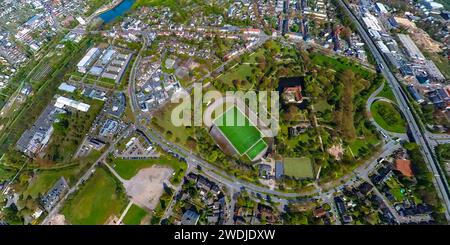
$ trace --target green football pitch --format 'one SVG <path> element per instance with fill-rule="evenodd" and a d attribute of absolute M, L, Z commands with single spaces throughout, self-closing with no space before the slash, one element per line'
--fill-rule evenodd
<path fill-rule="evenodd" d="M 266 144 L 262 138 L 262 134 L 237 107 L 234 106 L 215 119 L 214 123 L 237 151 L 241 155 L 246 154 L 251 159 L 257 156 L 261 151 L 265 149 Z"/>
<path fill-rule="evenodd" d="M 261 153 L 267 146 L 267 145 L 263 139 L 261 139 L 250 149 L 246 152 L 246 155 L 251 159 L 253 159 Z"/>

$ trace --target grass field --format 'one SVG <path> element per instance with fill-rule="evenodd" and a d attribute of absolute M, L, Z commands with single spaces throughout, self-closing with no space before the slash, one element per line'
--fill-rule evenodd
<path fill-rule="evenodd" d="M 382 91 L 376 96 L 381 97 L 383 97 L 388 99 L 394 102 L 396 102 L 395 95 L 394 96 L 393 92 L 388 85 L 389 84 L 385 84 L 385 86 L 384 86 Z"/>
<path fill-rule="evenodd" d="M 250 159 L 254 159 L 256 157 L 265 149 L 266 149 L 267 145 L 263 139 L 261 139 L 250 149 L 246 152 L 246 154 Z"/>
<path fill-rule="evenodd" d="M 132 205 L 125 216 L 123 220 L 123 223 L 127 225 L 140 225 L 142 220 L 148 213 L 147 211 L 134 204 L 132 204 Z"/>
<path fill-rule="evenodd" d="M 406 123 L 397 109 L 390 103 L 383 101 L 377 101 L 372 104 L 371 108 L 371 112 L 374 119 L 381 127 L 388 131 L 398 133 L 406 133 Z"/>
<path fill-rule="evenodd" d="M 255 126 L 250 123 L 248 118 L 236 107 L 233 107 L 227 111 L 217 118 L 216 118 L 214 122 L 240 155 L 242 155 L 247 152 L 250 148 L 262 138 L 262 136 L 260 132 Z M 257 154 L 256 152 L 252 152 L 252 155 Z M 261 144 L 257 147 L 260 148 Z"/>
<path fill-rule="evenodd" d="M 248 64 L 244 64 L 240 65 L 237 65 L 237 67 L 234 67 L 232 71 L 228 72 L 224 75 L 220 77 L 221 80 L 226 83 L 230 83 L 230 85 L 233 80 L 245 80 L 248 75 L 249 77 L 252 73 L 251 72 L 252 69 L 250 65 Z"/>
<path fill-rule="evenodd" d="M 67 221 L 72 224 L 89 225 L 96 225 L 103 224 L 113 215 L 120 216 L 120 214 L 127 204 L 127 198 L 124 192 L 123 186 L 105 169 L 100 167 L 96 169 L 95 173 L 80 189 L 71 199 L 67 201 L 62 210 L 63 215 L 64 214 Z"/>
<path fill-rule="evenodd" d="M 39 194 L 39 193 L 43 194 L 47 192 L 59 178 L 63 177 L 68 181 L 69 185 L 77 180 L 80 175 L 83 174 L 86 167 L 96 161 L 100 157 L 101 153 L 97 151 L 93 150 L 89 155 L 83 158 L 77 160 L 76 165 L 70 166 L 65 167 L 57 169 L 50 169 L 40 170 L 37 174 L 29 184 L 23 193 L 24 197 L 29 196 L 36 198 Z"/>
<path fill-rule="evenodd" d="M 66 168 L 68 169 L 59 170 L 55 170 L 45 171 L 39 174 L 38 175 L 23 193 L 24 196 L 30 196 L 34 198 L 38 197 L 39 193 L 44 195 L 56 182 L 56 181 L 62 177 L 63 177 L 67 180 L 72 176 L 77 169 L 75 168 Z"/>
<path fill-rule="evenodd" d="M 165 166 L 172 168 L 176 174 L 174 178 L 174 182 L 178 182 L 179 178 L 176 176 L 181 174 L 187 167 L 185 163 L 175 158 L 168 156 L 162 156 L 162 157 L 155 159 L 136 160 L 120 159 L 114 159 L 115 169 L 118 174 L 123 178 L 128 180 L 135 176 L 141 169 L 148 168 L 154 165 L 158 165 Z"/>
<path fill-rule="evenodd" d="M 314 54 L 312 58 L 312 62 L 317 65 L 323 67 L 329 67 L 337 72 L 341 72 L 347 69 L 350 69 L 357 74 L 359 74 L 363 77 L 365 78 L 370 77 L 371 71 L 370 71 L 359 65 L 347 59 L 341 58 L 336 59 L 336 58 L 320 54 Z"/>
<path fill-rule="evenodd" d="M 304 157 L 300 157 L 302 158 L 285 158 L 284 161 L 284 173 L 285 175 L 297 178 L 314 178 L 314 170 L 313 165 L 311 159 Z"/>
<path fill-rule="evenodd" d="M 331 110 L 332 108 L 333 107 L 329 104 L 328 103 L 325 99 L 319 99 L 318 102 L 313 105 L 315 110 L 316 111 L 321 112 L 325 112 L 327 110 Z"/>
<path fill-rule="evenodd" d="M 185 127 L 178 127 L 174 125 L 173 124 L 171 120 L 172 111 L 175 107 L 179 105 L 179 104 L 174 103 L 170 103 L 162 109 L 158 111 L 155 113 L 156 117 L 153 117 L 152 123 L 156 125 L 160 128 L 162 133 L 165 133 L 165 131 L 169 131 L 173 133 L 173 137 L 175 138 L 179 138 L 181 143 L 185 143 L 187 138 L 188 138 L 189 134 Z"/>
<path fill-rule="evenodd" d="M 394 178 L 390 178 L 390 179 L 386 181 L 386 185 L 389 187 L 390 191 L 396 200 L 398 202 L 402 202 L 404 198 L 404 194 L 403 191 L 404 191 L 399 182 Z"/>
<path fill-rule="evenodd" d="M 243 62 L 243 64 L 238 64 L 225 72 L 222 76 L 219 77 L 220 81 L 227 84 L 231 86 L 233 80 L 238 80 L 243 81 L 248 79 L 246 78 L 252 76 L 252 71 L 253 67 L 249 64 L 257 64 L 257 60 L 256 62 L 257 57 L 263 57 L 264 55 L 264 49 L 258 49 L 258 51 L 257 51 L 252 54 L 248 56 L 248 61 Z M 246 83 L 245 85 L 241 85 L 241 89 L 247 89 L 251 88 L 252 84 L 250 83 Z"/>

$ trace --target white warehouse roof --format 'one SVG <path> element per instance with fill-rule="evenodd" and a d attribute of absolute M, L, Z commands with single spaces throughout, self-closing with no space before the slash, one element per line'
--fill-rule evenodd
<path fill-rule="evenodd" d="M 79 67 L 81 67 L 86 66 L 87 62 L 88 64 L 89 62 L 93 56 L 97 53 L 99 49 L 95 47 L 94 47 L 90 49 L 86 54 L 80 61 L 77 65 Z"/>
<path fill-rule="evenodd" d="M 80 111 L 86 112 L 89 110 L 90 106 L 90 105 L 77 101 L 67 98 L 63 96 L 59 96 L 56 101 L 55 106 L 59 108 L 64 108 L 62 107 L 67 106 L 76 109 Z"/>
<path fill-rule="evenodd" d="M 63 83 L 62 82 L 58 88 L 60 90 L 61 90 L 72 93 L 75 91 L 76 87 L 72 85 L 68 84 L 64 82 Z"/>
<path fill-rule="evenodd" d="M 362 18 L 364 22 L 369 29 L 372 29 L 378 31 L 382 31 L 382 29 L 376 17 L 368 13 L 367 12 L 363 18 Z"/>
<path fill-rule="evenodd" d="M 380 12 L 381 13 L 388 13 L 388 11 L 385 6 L 384 4 L 377 2 L 376 5 L 378 9 Z"/>

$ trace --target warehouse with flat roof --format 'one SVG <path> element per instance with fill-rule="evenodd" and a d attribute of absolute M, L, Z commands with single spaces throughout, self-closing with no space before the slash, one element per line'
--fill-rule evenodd
<path fill-rule="evenodd" d="M 411 58 L 415 60 L 424 61 L 425 61 L 425 57 L 413 41 L 410 37 L 409 35 L 402 34 L 398 34 L 399 39 L 403 46 L 405 47 L 406 51 Z"/>
<path fill-rule="evenodd" d="M 86 54 L 80 61 L 77 65 L 78 71 L 82 73 L 86 73 L 88 69 L 89 66 L 93 64 L 93 62 L 97 59 L 100 54 L 100 50 L 98 48 L 94 47 L 90 49 Z"/>
<path fill-rule="evenodd" d="M 366 13 L 364 17 L 362 17 L 363 20 L 368 29 L 370 29 L 378 31 L 382 31 L 382 29 L 376 17 L 371 14 L 367 13 Z"/>
<path fill-rule="evenodd" d="M 56 101 L 55 103 L 55 107 L 60 108 L 68 107 L 73 108 L 80 111 L 86 112 L 89 110 L 90 106 L 90 105 L 77 101 L 67 98 L 63 96 L 59 96 Z"/>

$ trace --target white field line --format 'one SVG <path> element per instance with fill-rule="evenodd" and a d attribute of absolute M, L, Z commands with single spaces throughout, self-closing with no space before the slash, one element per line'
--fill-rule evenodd
<path fill-rule="evenodd" d="M 254 160 L 252 159 L 251 159 L 249 155 L 246 153 L 250 150 L 257 144 L 261 141 L 263 141 L 264 145 L 265 143 L 265 148 L 263 149 L 267 148 L 267 143 L 262 139 L 264 138 L 260 138 L 259 140 L 250 147 L 249 147 L 245 153 L 243 154 L 246 154 L 249 159 Z M 256 155 L 258 156 L 262 151 L 261 151 Z"/>
<path fill-rule="evenodd" d="M 262 136 L 263 137 L 269 137 L 261 131 L 257 126 L 257 125 L 261 125 L 261 127 L 268 128 L 266 129 L 270 130 L 268 126 L 260 119 L 258 115 L 245 105 L 245 103 L 239 98 L 235 98 L 236 106 L 241 112 L 248 120 L 254 127 L 256 127 Z M 253 115 L 249 117 L 242 111 L 246 111 L 245 108 L 248 108 L 248 113 L 251 114 Z M 253 120 L 251 119 L 255 119 L 256 121 L 256 122 Z"/>
<path fill-rule="evenodd" d="M 239 107 L 240 106 L 236 106 L 236 107 L 244 117 L 248 120 L 249 124 L 257 129 L 260 134 L 261 139 L 263 135 L 264 137 L 264 135 L 261 131 L 256 125 L 258 124 L 256 122 L 256 124 L 250 120 L 250 118 L 246 116 L 247 115 L 243 112 L 242 111 Z M 249 107 L 249 113 L 252 112 Z M 255 115 L 258 121 L 258 119 L 259 119 L 256 114 Z"/>
<path fill-rule="evenodd" d="M 224 112 L 214 120 L 213 124 L 214 123 L 221 133 L 227 140 L 228 143 L 232 145 L 232 146 L 239 155 L 241 156 L 245 154 L 250 160 L 250 156 L 247 154 L 246 153 L 254 146 L 260 141 L 263 140 L 262 136 L 264 135 L 259 129 L 258 127 L 254 125 L 248 117 L 242 111 L 238 106 L 234 105 Z M 257 129 L 260 134 L 260 138 L 252 145 L 248 148 L 241 154 L 236 148 L 233 143 L 232 143 L 221 129 L 217 126 L 216 121 L 221 118 L 224 114 L 233 109 L 233 107 L 237 107 L 236 108 L 248 121 L 250 125 L 248 126 L 252 126 Z M 267 148 L 267 146 L 266 142 L 263 141 L 266 146 Z"/>
<path fill-rule="evenodd" d="M 227 112 L 233 108 L 235 106 L 232 106 L 224 112 L 213 121 L 213 123 L 217 128 L 218 130 L 225 139 L 227 140 L 228 144 L 232 146 L 232 147 L 239 156 L 242 156 L 245 152 L 241 154 L 234 145 L 228 138 L 225 134 L 215 122 L 215 121 L 221 117 Z"/>

